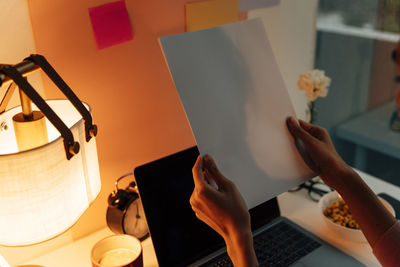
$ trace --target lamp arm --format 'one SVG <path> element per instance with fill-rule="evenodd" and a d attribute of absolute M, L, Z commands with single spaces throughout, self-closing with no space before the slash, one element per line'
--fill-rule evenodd
<path fill-rule="evenodd" d="M 87 143 L 93 137 L 97 135 L 97 126 L 92 123 L 92 117 L 89 111 L 85 107 L 77 96 L 61 77 L 49 63 L 43 55 L 33 54 L 24 60 L 27 61 L 31 61 L 42 69 L 46 74 L 57 86 L 70 101 L 82 116 L 85 124 L 85 134 Z"/>
<path fill-rule="evenodd" d="M 0 115 L 5 112 L 8 104 L 16 88 L 16 87 L 15 83 L 11 83 L 7 89 L 2 100 L 1 99 L 0 108 Z"/>
<path fill-rule="evenodd" d="M 23 61 L 13 66 L 18 70 L 18 72 L 22 73 L 23 77 L 27 77 L 30 74 L 40 69 L 34 62 L 30 61 Z M 0 73 L 0 86 L 2 86 L 11 82 L 12 82 L 12 79 L 5 74 L 4 73 Z M 3 68 L 9 66 L 11 65 L 5 64 L 0 64 L 0 68 Z"/>
<path fill-rule="evenodd" d="M 1 69 L 0 68 L 0 73 L 4 74 L 13 80 L 24 93 L 30 98 L 49 120 L 60 133 L 63 138 L 66 154 L 68 161 L 75 154 L 79 153 L 79 143 L 75 142 L 73 135 L 71 131 L 45 101 L 35 90 L 30 84 L 15 67 L 11 66 L 7 66 Z"/>
<path fill-rule="evenodd" d="M 11 98 L 15 90 L 16 86 L 12 83 L 12 79 L 3 73 L 0 72 L 0 87 L 4 85 L 10 84 L 7 89 L 0 104 L 0 114 L 4 113 Z M 23 77 L 27 77 L 30 74 L 40 69 L 34 62 L 30 61 L 23 61 L 13 66 L 21 73 L 22 73 Z M 12 65 L 4 64 L 0 64 L 0 69 Z"/>

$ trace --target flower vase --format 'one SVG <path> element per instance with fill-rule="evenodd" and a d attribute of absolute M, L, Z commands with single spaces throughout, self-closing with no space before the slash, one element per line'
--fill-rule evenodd
<path fill-rule="evenodd" d="M 307 118 L 309 123 L 314 124 L 316 120 L 317 116 L 317 110 L 316 110 L 314 102 L 310 102 L 308 103 Z"/>
<path fill-rule="evenodd" d="M 391 118 L 390 121 L 390 125 L 391 129 L 396 131 L 400 131 L 400 119 L 398 110 L 396 109 L 393 113 Z"/>

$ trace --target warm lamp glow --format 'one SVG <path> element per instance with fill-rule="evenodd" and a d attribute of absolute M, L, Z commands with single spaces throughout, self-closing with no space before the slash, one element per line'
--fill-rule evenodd
<path fill-rule="evenodd" d="M 0 244 L 12 246 L 33 244 L 44 241 L 64 232 L 74 224 L 93 201 L 99 193 L 101 187 L 95 137 L 91 138 L 89 142 L 86 141 L 84 122 L 81 116 L 70 102 L 66 100 L 53 100 L 45 102 L 57 113 L 72 132 L 75 140 L 80 143 L 80 152 L 69 160 L 66 157 L 63 139 L 53 125 L 46 121 L 48 136 L 48 141 L 45 145 L 29 150 L 18 152 L 13 126 L 12 117 L 21 111 L 20 107 L 14 108 L 0 115 L 0 124 L 8 126 L 0 131 Z M 85 105 L 89 111 L 89 106 Z"/>
<path fill-rule="evenodd" d="M 10 266 L 7 261 L 3 258 L 1 254 L 0 255 L 0 266 L 3 267 L 10 267 Z"/>

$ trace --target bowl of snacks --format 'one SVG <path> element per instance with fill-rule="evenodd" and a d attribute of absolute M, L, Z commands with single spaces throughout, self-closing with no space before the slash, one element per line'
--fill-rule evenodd
<path fill-rule="evenodd" d="M 356 242 L 367 242 L 357 222 L 354 218 L 348 206 L 338 193 L 335 190 L 324 195 L 319 201 L 318 205 L 322 212 L 322 216 L 328 228 L 329 228 L 342 238 L 345 239 Z M 394 210 L 390 204 L 383 199 L 378 197 L 384 206 L 395 216 Z"/>

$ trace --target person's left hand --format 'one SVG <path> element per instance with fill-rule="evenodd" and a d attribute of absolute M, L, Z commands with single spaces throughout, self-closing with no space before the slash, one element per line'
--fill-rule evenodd
<path fill-rule="evenodd" d="M 215 163 L 209 155 L 206 155 L 202 158 L 199 156 L 192 170 L 195 186 L 195 188 L 190 199 L 190 203 L 197 217 L 207 224 L 217 232 L 225 239 L 229 236 L 234 236 L 242 232 L 250 229 L 250 216 L 245 202 L 237 189 L 235 184 L 223 176 L 217 168 Z"/>
<path fill-rule="evenodd" d="M 223 237 L 227 247 L 227 251 L 232 261 L 234 266 L 238 266 L 249 267 L 258 266 L 257 258 L 254 249 L 250 221 L 250 215 L 245 202 L 235 184 L 221 174 L 212 158 L 208 154 L 203 157 L 199 156 L 192 170 L 195 186 L 194 190 L 190 199 L 190 203 L 197 217 L 207 224 Z"/>

